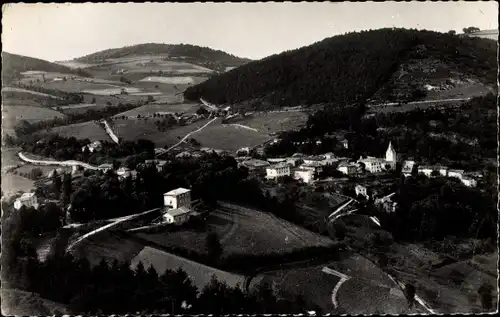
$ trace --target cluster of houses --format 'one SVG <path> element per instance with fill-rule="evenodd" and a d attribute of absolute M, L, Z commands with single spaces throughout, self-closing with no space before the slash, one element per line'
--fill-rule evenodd
<path fill-rule="evenodd" d="M 14 208 L 17 210 L 21 209 L 24 206 L 28 208 L 31 207 L 38 209 L 39 205 L 35 193 L 23 193 L 21 196 L 14 201 Z"/>
<path fill-rule="evenodd" d="M 82 152 L 84 152 L 86 150 L 91 152 L 92 153 L 95 151 L 99 151 L 102 149 L 102 145 L 101 141 L 96 141 L 82 147 Z"/>
<path fill-rule="evenodd" d="M 324 166 L 332 165 L 346 158 L 338 158 L 332 153 L 326 153 L 322 155 L 314 156 L 307 156 L 297 153 L 290 157 L 282 158 L 270 158 L 266 160 L 250 159 L 243 157 L 237 158 L 240 162 L 239 165 L 247 168 L 249 172 L 249 177 L 256 178 L 264 178 L 270 180 L 275 180 L 285 176 L 289 176 L 307 183 L 313 182 L 323 170 Z"/>

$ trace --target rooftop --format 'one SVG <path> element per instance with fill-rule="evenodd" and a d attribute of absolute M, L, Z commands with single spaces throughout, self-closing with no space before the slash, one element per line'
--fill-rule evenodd
<path fill-rule="evenodd" d="M 172 190 L 164 194 L 164 195 L 175 196 L 186 193 L 192 191 L 189 189 L 182 188 L 178 188 L 173 190 Z"/>
<path fill-rule="evenodd" d="M 36 194 L 34 193 L 23 193 L 20 198 L 23 199 L 30 198 L 34 196 Z"/>
<path fill-rule="evenodd" d="M 288 164 L 284 163 L 279 163 L 268 167 L 269 168 L 273 169 L 280 168 L 291 167 Z"/>
<path fill-rule="evenodd" d="M 175 216 L 182 215 L 188 213 L 192 212 L 191 211 L 189 208 L 183 207 L 182 207 L 175 209 L 171 209 L 167 211 L 167 213 L 175 217 Z"/>
<path fill-rule="evenodd" d="M 258 167 L 267 166 L 271 165 L 267 162 L 262 160 L 254 159 L 250 159 L 252 160 L 247 160 L 242 162 L 243 165 L 249 167 Z"/>

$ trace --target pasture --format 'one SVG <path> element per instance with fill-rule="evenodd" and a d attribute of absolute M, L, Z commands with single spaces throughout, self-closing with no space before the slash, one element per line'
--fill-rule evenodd
<path fill-rule="evenodd" d="M 2 145 L 1 154 L 1 160 L 2 168 L 4 167 L 17 165 L 23 162 L 20 159 L 17 154 L 22 149 L 20 148 L 7 148 L 3 146 Z"/>
<path fill-rule="evenodd" d="M 1 186 L 3 195 L 7 197 L 15 194 L 19 191 L 25 192 L 29 192 L 34 189 L 35 189 L 33 181 L 29 179 L 10 173 L 6 173 L 2 172 L 1 179 Z"/>
<path fill-rule="evenodd" d="M 288 112 L 262 113 L 253 114 L 248 117 L 242 119 L 238 119 L 233 122 L 248 126 L 257 130 L 262 133 L 268 134 L 273 133 L 280 131 L 291 130 L 296 129 L 305 125 L 308 117 L 307 113 L 301 112 L 290 111 Z"/>
<path fill-rule="evenodd" d="M 176 143 L 187 134 L 196 130 L 210 121 L 207 119 L 201 120 L 191 124 L 183 126 L 177 126 L 172 129 L 162 132 L 159 131 L 154 124 L 154 119 L 150 119 L 146 120 L 145 119 L 137 120 L 122 120 L 118 119 L 114 121 L 114 131 L 125 140 L 135 140 L 139 138 L 147 139 L 153 141 L 157 147 L 169 146 Z M 195 133 L 193 137 L 198 136 Z"/>
<path fill-rule="evenodd" d="M 235 125 L 230 125 L 212 124 L 193 136 L 196 140 L 200 142 L 201 146 L 230 151 L 235 151 L 243 147 L 254 147 L 263 143 L 271 139 L 270 136 L 247 128 Z"/>
<path fill-rule="evenodd" d="M 207 222 L 210 229 L 218 234 L 224 251 L 223 256 L 234 254 L 264 254 L 286 252 L 314 246 L 328 246 L 333 245 L 333 241 L 326 237 L 321 236 L 267 213 L 222 202 L 221 206 L 208 217 Z M 200 232 L 193 230 L 183 230 L 175 232 L 137 233 L 139 237 L 161 245 L 182 247 L 201 254 L 205 254 L 206 232 Z"/>
<path fill-rule="evenodd" d="M 63 118 L 66 116 L 62 113 L 48 108 L 29 106 L 20 105 L 14 106 L 10 106 L 2 105 L 2 132 L 8 134 L 13 134 L 15 126 L 22 120 L 29 122 L 35 122 L 49 119 L 53 119 L 54 117 Z"/>
<path fill-rule="evenodd" d="M 74 137 L 78 139 L 85 139 L 87 138 L 91 141 L 110 140 L 110 138 L 103 128 L 97 124 L 92 121 L 88 121 L 90 122 L 85 122 L 52 128 L 50 131 L 58 134 L 64 137 Z"/>
<path fill-rule="evenodd" d="M 12 87 L 4 87 L 6 88 L 2 88 L 2 93 L 4 92 L 17 93 L 25 95 L 31 95 L 49 98 L 58 99 L 62 99 L 62 98 L 52 95 L 39 92 L 25 89 Z"/>
<path fill-rule="evenodd" d="M 156 113 L 165 112 L 179 113 L 183 113 L 187 114 L 190 113 L 194 113 L 200 108 L 200 104 L 148 104 L 143 106 L 135 108 L 119 114 L 115 115 L 115 117 L 119 117 L 123 116 L 130 117 L 137 117 L 138 114 L 142 117 L 147 116 L 152 116 Z"/>

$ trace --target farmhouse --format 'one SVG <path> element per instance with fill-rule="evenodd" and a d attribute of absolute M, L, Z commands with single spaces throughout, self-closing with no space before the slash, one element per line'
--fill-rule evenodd
<path fill-rule="evenodd" d="M 181 207 L 184 207 L 191 208 L 191 190 L 183 188 L 178 188 L 174 190 L 172 190 L 164 194 L 164 206 L 173 209 L 177 209 Z"/>
<path fill-rule="evenodd" d="M 187 221 L 191 215 L 192 211 L 191 209 L 184 207 L 179 207 L 181 208 L 174 209 L 170 209 L 162 215 L 165 222 L 170 223 L 181 224 Z"/>
<path fill-rule="evenodd" d="M 266 178 L 269 179 L 277 179 L 281 177 L 288 176 L 290 176 L 290 167 L 288 164 L 284 163 L 280 163 L 273 165 L 266 168 Z"/>
<path fill-rule="evenodd" d="M 14 208 L 18 210 L 23 206 L 28 207 L 33 207 L 37 210 L 38 206 L 37 198 L 34 193 L 23 193 L 21 196 L 14 201 Z"/>
<path fill-rule="evenodd" d="M 120 180 L 122 180 L 128 177 L 130 177 L 135 178 L 137 174 L 136 171 L 132 171 L 128 168 L 124 167 L 120 167 L 117 171 L 117 174 Z"/>
<path fill-rule="evenodd" d="M 252 159 L 251 160 L 247 160 L 242 162 L 241 165 L 247 168 L 249 173 L 249 177 L 254 178 L 258 178 L 262 176 L 264 176 L 266 167 L 267 167 L 271 165 L 267 162 L 262 160 Z"/>
<path fill-rule="evenodd" d="M 448 177 L 453 177 L 457 178 L 462 179 L 462 178 L 464 174 L 464 170 L 453 169 L 449 169 L 451 170 L 448 170 Z"/>
<path fill-rule="evenodd" d="M 337 168 L 337 170 L 341 172 L 346 175 L 352 175 L 356 174 L 357 170 L 357 167 L 353 164 L 352 164 L 345 162 L 341 162 Z"/>
<path fill-rule="evenodd" d="M 294 171 L 294 179 L 298 180 L 302 180 L 303 182 L 307 184 L 311 183 L 314 179 L 314 172 L 311 170 L 300 168 L 295 170 Z"/>
<path fill-rule="evenodd" d="M 145 160 L 145 164 L 148 165 L 152 165 L 156 166 L 157 171 L 160 172 L 162 171 L 164 167 L 167 163 L 167 161 L 165 160 Z"/>

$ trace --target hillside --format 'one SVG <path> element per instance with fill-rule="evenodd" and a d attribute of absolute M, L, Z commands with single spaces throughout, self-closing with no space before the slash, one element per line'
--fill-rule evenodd
<path fill-rule="evenodd" d="M 499 32 L 498 29 L 491 29 L 489 30 L 482 30 L 475 32 L 467 34 L 460 34 L 460 36 L 475 37 L 483 38 L 492 40 L 497 41 L 498 41 Z"/>
<path fill-rule="evenodd" d="M 224 104 L 247 103 L 259 108 L 266 104 L 272 107 L 280 106 L 308 105 L 321 103 L 342 104 L 371 99 L 378 90 L 380 99 L 403 99 L 407 101 L 424 97 L 427 91 L 425 84 L 444 85 L 447 79 L 454 88 L 458 86 L 452 82 L 472 82 L 484 85 L 496 85 L 496 42 L 477 38 L 465 38 L 436 32 L 399 29 L 380 29 L 335 36 L 305 47 L 275 55 L 243 65 L 236 69 L 212 78 L 185 91 L 185 99 L 196 100 L 201 97 L 213 103 Z M 390 80 L 398 71 L 406 76 L 401 80 Z"/>
<path fill-rule="evenodd" d="M 21 73 L 29 71 L 38 71 L 59 73 L 68 74 L 75 74 L 85 76 L 89 75 L 79 70 L 77 70 L 44 60 L 10 53 L 6 52 L 2 52 L 2 87 L 14 80 L 21 78 Z"/>
<path fill-rule="evenodd" d="M 102 63 L 109 59 L 114 59 L 132 56 L 136 56 L 147 55 L 151 56 L 158 55 L 167 55 L 169 59 L 180 59 L 198 64 L 216 71 L 223 71 L 227 67 L 235 67 L 250 62 L 250 59 L 240 58 L 219 50 L 214 50 L 210 48 L 197 46 L 186 44 L 181 44 L 177 45 L 153 43 L 146 43 L 137 45 L 105 50 L 94 53 L 75 59 L 75 61 L 85 63 Z"/>

